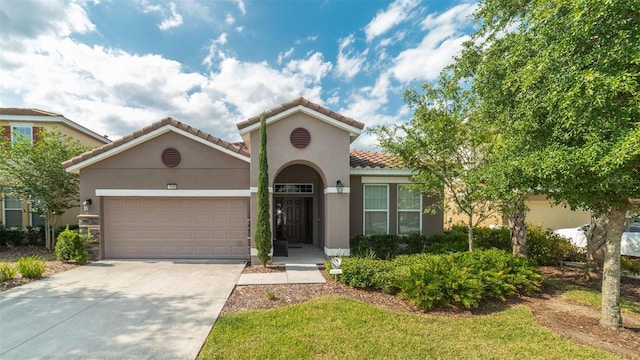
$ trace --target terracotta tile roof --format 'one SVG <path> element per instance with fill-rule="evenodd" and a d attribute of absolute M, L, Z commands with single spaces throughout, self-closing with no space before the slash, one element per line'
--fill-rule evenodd
<path fill-rule="evenodd" d="M 0 115 L 9 115 L 32 116 L 49 116 L 53 117 L 62 116 L 62 115 L 37 109 L 19 108 L 0 108 Z"/>
<path fill-rule="evenodd" d="M 65 168 L 75 165 L 130 142 L 135 139 L 152 132 L 167 125 L 170 125 L 229 150 L 249 158 L 250 154 L 246 148 L 242 148 L 237 145 L 230 143 L 204 132 L 171 118 L 165 118 L 133 133 L 125 136 L 110 143 L 84 153 L 65 162 L 61 165 Z"/>
<path fill-rule="evenodd" d="M 350 168 L 403 168 L 402 160 L 392 155 L 388 154 L 362 150 L 356 150 L 352 149 L 350 152 Z"/>
<path fill-rule="evenodd" d="M 264 112 L 265 117 L 268 118 L 300 105 L 304 106 L 346 124 L 357 128 L 361 130 L 364 128 L 364 124 L 353 119 L 334 112 L 327 108 L 311 102 L 302 97 L 300 97 L 293 100 L 270 109 Z M 252 125 L 259 123 L 262 113 L 236 124 L 239 131 Z"/>

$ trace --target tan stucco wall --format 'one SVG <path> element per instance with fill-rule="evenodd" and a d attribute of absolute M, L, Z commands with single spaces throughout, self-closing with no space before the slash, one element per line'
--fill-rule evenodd
<path fill-rule="evenodd" d="M 573 227 L 584 224 L 589 223 L 590 219 L 590 212 L 582 210 L 573 210 L 563 205 L 553 205 L 553 201 L 548 199 L 543 195 L 529 195 L 526 200 L 525 204 L 529 209 L 526 216 L 526 222 L 530 224 L 537 225 L 547 229 L 555 229 Z M 451 224 L 466 224 L 467 219 L 465 215 L 456 214 L 454 210 L 450 209 L 445 214 L 444 220 L 445 222 L 445 228 L 449 228 Z M 507 219 L 502 219 L 501 213 L 497 213 L 486 220 L 480 223 L 480 226 L 501 225 L 508 225 Z M 452 208 L 454 204 L 450 204 Z M 451 221 L 447 221 L 450 217 Z"/>
<path fill-rule="evenodd" d="M 100 198 L 95 195 L 96 189 L 150 189 L 165 190 L 168 183 L 176 184 L 180 190 L 190 189 L 194 190 L 213 189 L 221 190 L 238 189 L 246 190 L 249 186 L 249 164 L 244 161 L 173 132 L 169 132 L 157 137 L 97 163 L 80 170 L 80 195 L 82 200 L 90 198 L 93 200 L 90 213 L 97 214 L 100 204 Z M 173 147 L 181 153 L 181 162 L 174 168 L 167 168 L 161 161 L 161 152 L 168 147 Z"/>
<path fill-rule="evenodd" d="M 276 175 L 289 166 L 298 164 L 307 165 L 318 173 L 324 187 L 315 190 L 322 199 L 323 207 L 322 226 L 318 228 L 318 239 L 313 242 L 330 249 L 348 249 L 349 243 L 349 194 L 324 194 L 324 188 L 336 186 L 337 180 L 341 180 L 345 187 L 349 187 L 349 155 L 350 137 L 348 132 L 306 114 L 298 112 L 267 125 L 267 148 L 269 168 L 269 187 L 273 186 Z M 260 142 L 259 128 L 250 133 L 251 160 L 250 181 L 251 187 L 256 188 L 258 183 L 258 177 Z M 311 136 L 311 140 L 307 148 L 299 149 L 293 146 L 290 141 L 290 132 L 299 127 L 307 129 Z M 256 226 L 257 206 L 257 195 L 253 192 L 251 203 L 251 234 L 255 233 Z M 256 247 L 252 238 L 252 247 Z"/>
<path fill-rule="evenodd" d="M 364 233 L 364 223 L 363 201 L 364 186 L 362 182 L 362 176 L 358 175 L 351 175 L 351 195 L 350 206 L 351 210 L 350 217 L 350 238 Z M 388 183 L 389 189 L 389 233 L 396 234 L 398 230 L 397 219 L 397 201 L 398 187 L 406 178 L 406 176 L 397 178 L 404 180 L 397 183 Z M 429 236 L 435 233 L 441 233 L 443 230 L 443 214 L 440 210 L 432 214 L 423 212 L 422 217 L 422 232 L 424 236 Z M 430 206 L 434 200 L 423 196 L 422 203 L 423 210 Z M 388 184 L 382 182 L 379 184 Z"/>

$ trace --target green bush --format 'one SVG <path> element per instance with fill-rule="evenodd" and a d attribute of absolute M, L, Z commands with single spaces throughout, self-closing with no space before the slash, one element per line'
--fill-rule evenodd
<path fill-rule="evenodd" d="M 86 248 L 87 238 L 75 231 L 70 230 L 67 225 L 67 228 L 58 235 L 57 241 L 55 247 L 55 251 L 57 259 L 63 261 L 68 261 L 73 260 L 79 263 L 86 263 L 88 259 L 88 252 Z"/>
<path fill-rule="evenodd" d="M 621 269 L 628 272 L 633 274 L 640 275 L 640 259 L 632 259 L 626 256 L 621 256 Z"/>
<path fill-rule="evenodd" d="M 474 227 L 475 244 L 476 248 L 481 249 L 489 249 L 494 248 L 499 249 L 510 252 L 512 249 L 510 235 L 510 230 L 507 228 L 492 229 L 487 227 Z"/>
<path fill-rule="evenodd" d="M 0 264 L 0 282 L 2 282 L 16 278 L 15 277 L 17 272 L 15 268 L 9 264 Z"/>
<path fill-rule="evenodd" d="M 515 292 L 528 294 L 539 291 L 542 279 L 534 267 L 528 260 L 517 257 L 499 249 L 492 249 L 439 255 L 429 254 L 401 255 L 391 261 L 354 258 L 343 259 L 342 266 L 343 272 L 339 280 L 351 286 L 374 289 L 390 293 L 399 293 L 424 311 L 436 306 L 454 306 L 475 307 L 484 299 L 495 299 L 504 300 Z M 330 268 L 329 261 L 326 269 Z"/>
<path fill-rule="evenodd" d="M 414 233 L 401 237 L 402 243 L 405 244 L 405 248 L 404 253 L 407 254 L 415 254 L 423 252 L 427 243 L 424 235 L 418 233 Z"/>
<path fill-rule="evenodd" d="M 535 261 L 539 265 L 558 265 L 561 261 L 570 260 L 575 260 L 578 254 L 577 248 L 573 246 L 569 240 L 539 226 L 533 226 L 529 225 L 527 229 L 527 254 L 530 259 Z"/>
<path fill-rule="evenodd" d="M 24 230 L 21 228 L 8 228 L 0 224 L 0 237 L 1 241 L 0 245 L 9 246 L 15 246 L 20 245 L 23 243 L 25 235 L 24 234 Z"/>
<path fill-rule="evenodd" d="M 30 257 L 20 257 L 17 262 L 17 269 L 20 274 L 24 277 L 29 278 L 40 278 L 44 272 L 46 268 L 45 262 L 39 255 L 34 255 Z"/>

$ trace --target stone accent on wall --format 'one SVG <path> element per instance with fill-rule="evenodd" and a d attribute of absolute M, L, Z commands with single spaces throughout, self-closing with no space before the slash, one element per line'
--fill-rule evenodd
<path fill-rule="evenodd" d="M 100 242 L 100 219 L 99 215 L 87 214 L 78 214 L 79 230 L 80 234 L 90 234 L 96 242 Z"/>

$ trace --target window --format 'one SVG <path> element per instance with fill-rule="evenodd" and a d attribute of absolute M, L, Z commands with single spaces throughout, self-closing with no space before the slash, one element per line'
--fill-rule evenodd
<path fill-rule="evenodd" d="M 411 189 L 406 185 L 398 185 L 397 207 L 398 215 L 398 235 L 407 235 L 413 233 L 421 233 L 422 207 L 422 197 L 420 193 Z"/>
<path fill-rule="evenodd" d="M 30 200 L 29 202 L 30 220 L 30 226 L 35 227 L 44 227 L 45 223 L 44 217 L 41 216 L 41 214 L 34 211 L 32 204 L 37 201 Z"/>
<path fill-rule="evenodd" d="M 3 200 L 3 213 L 4 225 L 7 227 L 22 227 L 22 204 L 21 200 L 17 197 L 8 195 L 4 195 Z"/>
<path fill-rule="evenodd" d="M 313 194 L 313 184 L 274 184 L 274 190 L 276 193 L 299 194 Z"/>
<path fill-rule="evenodd" d="M 11 140 L 12 142 L 16 140 L 20 136 L 29 141 L 27 142 L 32 142 L 33 140 L 33 127 L 31 126 L 18 125 L 14 125 L 12 126 L 11 127 Z"/>
<path fill-rule="evenodd" d="M 388 185 L 374 185 L 364 184 L 364 234 L 367 235 L 384 234 L 388 233 Z"/>

